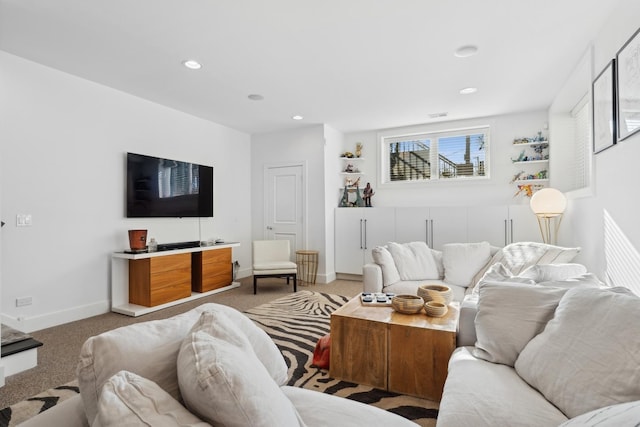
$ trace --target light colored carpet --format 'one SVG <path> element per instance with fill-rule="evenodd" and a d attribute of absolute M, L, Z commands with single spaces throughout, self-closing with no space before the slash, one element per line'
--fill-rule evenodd
<path fill-rule="evenodd" d="M 38 351 L 38 366 L 18 374 L 6 378 L 4 387 L 0 389 L 0 408 L 4 408 L 50 389 L 75 380 L 75 371 L 81 346 L 90 337 L 112 329 L 134 323 L 170 317 L 189 310 L 199 305 L 209 302 L 224 304 L 243 311 L 292 293 L 292 285 L 287 286 L 283 279 L 262 279 L 258 281 L 258 294 L 253 296 L 252 276 L 240 280 L 241 286 L 237 288 L 194 301 L 182 304 L 135 318 L 115 313 L 108 313 L 31 333 L 31 337 L 45 344 Z M 299 285 L 298 290 L 307 290 L 353 296 L 362 291 L 362 282 L 354 281 L 337 280 L 329 284 Z"/>

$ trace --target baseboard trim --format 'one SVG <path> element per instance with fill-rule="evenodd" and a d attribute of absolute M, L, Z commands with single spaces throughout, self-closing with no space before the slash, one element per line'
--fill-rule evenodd
<path fill-rule="evenodd" d="M 28 333 L 71 322 L 106 313 L 110 311 L 110 301 L 103 301 L 95 303 L 36 316 L 26 316 L 14 317 L 4 314 L 0 314 L 1 323 L 9 326 L 22 332 Z"/>

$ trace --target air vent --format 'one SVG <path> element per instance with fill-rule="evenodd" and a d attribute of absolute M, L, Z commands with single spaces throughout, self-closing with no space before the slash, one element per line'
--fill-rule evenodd
<path fill-rule="evenodd" d="M 449 114 L 446 112 L 441 112 L 439 113 L 432 113 L 427 116 L 432 119 L 438 118 L 445 117 Z"/>

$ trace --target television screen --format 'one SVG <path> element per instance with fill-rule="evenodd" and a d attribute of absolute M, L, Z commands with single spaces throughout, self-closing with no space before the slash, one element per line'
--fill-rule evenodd
<path fill-rule="evenodd" d="M 127 153 L 126 214 L 128 218 L 153 217 L 213 217 L 213 167 L 132 153 Z"/>

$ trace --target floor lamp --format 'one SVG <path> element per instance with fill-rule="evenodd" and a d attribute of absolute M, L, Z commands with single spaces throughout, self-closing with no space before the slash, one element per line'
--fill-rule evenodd
<path fill-rule="evenodd" d="M 559 190 L 551 188 L 544 188 L 534 193 L 530 201 L 530 206 L 537 218 L 544 244 L 557 244 L 557 236 L 563 214 L 566 208 L 567 203 L 566 198 Z"/>

